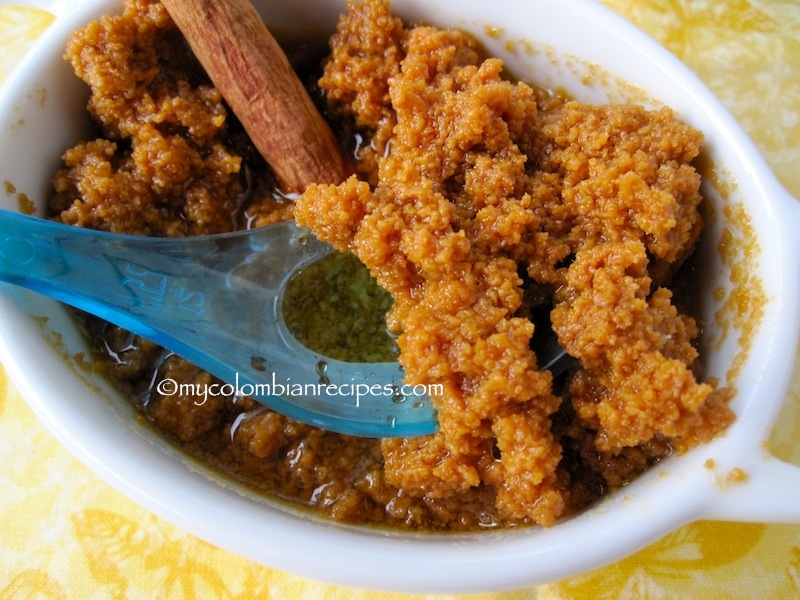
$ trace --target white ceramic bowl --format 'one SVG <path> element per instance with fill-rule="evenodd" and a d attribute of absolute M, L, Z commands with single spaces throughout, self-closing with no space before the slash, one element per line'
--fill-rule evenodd
<path fill-rule="evenodd" d="M 723 436 L 682 456 L 670 458 L 626 488 L 586 512 L 553 527 L 466 535 L 412 535 L 321 523 L 236 488 L 179 455 L 134 420 L 132 410 L 107 383 L 82 369 L 73 356 L 87 348 L 62 306 L 34 294 L 4 286 L 0 292 L 0 356 L 10 376 L 47 427 L 83 462 L 127 495 L 159 515 L 210 542 L 258 562 L 317 579 L 366 588 L 418 592 L 470 592 L 517 588 L 566 577 L 621 558 L 688 522 L 702 518 L 800 522 L 800 470 L 768 455 L 765 443 L 786 391 L 794 359 L 800 318 L 800 280 L 798 276 L 800 205 L 780 187 L 746 136 L 706 88 L 669 53 L 625 21 L 590 0 L 463 0 L 457 3 L 426 0 L 395 0 L 393 6 L 399 17 L 468 29 L 485 43 L 490 52 L 505 59 L 516 75 L 550 86 L 563 86 L 578 98 L 597 102 L 624 98 L 635 88 L 676 109 L 680 116 L 706 134 L 708 156 L 716 174 L 703 189 L 715 209 L 705 238 L 704 307 L 711 326 L 704 335 L 704 347 L 713 348 L 708 363 L 711 373 L 723 380 L 740 348 L 736 329 L 715 327 L 714 311 L 720 307 L 718 289 L 730 290 L 729 268 L 714 249 L 724 227 L 746 241 L 747 236 L 722 217 L 722 206 L 745 207 L 759 251 L 748 267 L 754 293 L 767 301 L 736 382 L 738 391 L 732 403 L 738 419 Z M 102 14 L 121 10 L 118 0 L 63 1 L 58 6 L 63 12 L 6 85 L 0 98 L 0 181 L 13 183 L 16 193 L 2 192 L 2 208 L 19 211 L 19 192 L 42 208 L 61 155 L 84 131 L 86 91 L 62 56 L 68 33 Z M 256 1 L 272 27 L 330 32 L 345 0 Z M 746 481 L 731 484 L 725 475 L 737 468 L 747 473 Z"/>

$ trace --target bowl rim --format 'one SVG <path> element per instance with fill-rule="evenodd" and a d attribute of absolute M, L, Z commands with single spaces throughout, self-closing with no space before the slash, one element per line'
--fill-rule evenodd
<path fill-rule="evenodd" d="M 130 436 L 131 428 L 103 404 L 86 397 L 86 383 L 70 374 L 50 378 L 50 373 L 64 373 L 63 358 L 52 352 L 49 339 L 30 337 L 30 309 L 42 305 L 32 294 L 4 288 L 0 298 L 0 321 L 11 333 L 0 337 L 0 356 L 9 376 L 46 427 L 92 471 L 141 505 L 200 538 L 255 561 L 315 579 L 364 588 L 411 592 L 450 593 L 515 589 L 564 577 L 609 563 L 644 546 L 685 523 L 704 517 L 750 518 L 739 494 L 726 504 L 704 465 L 709 457 L 725 456 L 719 468 L 743 465 L 750 470 L 759 468 L 762 457 L 750 455 L 769 431 L 781 404 L 776 402 L 763 412 L 748 404 L 739 421 L 747 417 L 746 429 L 735 424 L 729 433 L 684 456 L 681 469 L 646 473 L 622 493 L 606 499 L 588 513 L 548 529 L 480 533 L 480 545 L 471 543 L 477 534 L 407 534 L 338 525 L 298 516 L 294 511 L 225 489 L 201 471 L 165 451 L 146 433 Z M 686 88 L 693 101 L 705 107 L 722 139 L 748 168 L 753 190 L 763 198 L 786 196 L 786 201 L 764 202 L 764 218 L 774 225 L 778 242 L 770 246 L 781 268 L 773 294 L 780 305 L 781 324 L 765 343 L 780 367 L 778 376 L 759 389 L 781 395 L 788 385 L 793 359 L 778 356 L 780 348 L 797 347 L 800 313 L 789 304 L 800 292 L 791 268 L 800 252 L 800 245 L 791 235 L 787 211 L 800 216 L 755 149 L 735 121 L 688 68 L 638 29 L 594 0 L 553 1 L 546 4 L 563 8 L 610 30 L 634 47 L 641 47 L 651 60 Z M 86 1 L 57 20 L 34 47 L 0 93 L 0 107 L 26 86 L 26 74 L 53 53 L 69 32 L 102 14 L 119 0 Z M 600 551 L 592 544 L 574 544 L 587 538 L 582 523 L 592 518 L 592 539 L 606 539 L 627 530 L 627 536 L 610 544 L 613 551 Z M 188 493 L 196 502 L 188 512 L 172 502 Z M 519 2 L 504 0 L 497 2 L 498 10 L 511 10 Z M 409 0 L 405 4 L 418 11 L 424 2 Z M 219 523 L 240 526 L 238 531 L 220 528 Z M 104 429 L 102 439 L 97 436 L 99 422 Z M 470 10 L 486 10 L 468 2 Z M 425 9 L 442 10 L 434 2 Z M 729 455 L 745 441 L 746 448 Z M 163 474 L 154 478 L 153 465 Z M 308 560 L 311 552 L 323 560 Z M 70 402 L 52 402 L 60 396 Z"/>

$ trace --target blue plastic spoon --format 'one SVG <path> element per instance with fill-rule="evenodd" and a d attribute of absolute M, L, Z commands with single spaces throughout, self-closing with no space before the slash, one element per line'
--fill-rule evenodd
<path fill-rule="evenodd" d="M 178 354 L 228 384 L 227 391 L 248 395 L 280 413 L 328 430 L 365 437 L 403 437 L 430 434 L 436 430 L 436 416 L 429 397 L 403 393 L 403 372 L 397 363 L 351 363 L 332 359 L 310 350 L 295 339 L 286 326 L 282 313 L 282 299 L 287 283 L 295 272 L 334 250 L 291 222 L 230 234 L 185 238 L 150 238 L 115 234 L 73 227 L 30 216 L 0 211 L 0 280 L 32 289 L 134 332 Z"/>

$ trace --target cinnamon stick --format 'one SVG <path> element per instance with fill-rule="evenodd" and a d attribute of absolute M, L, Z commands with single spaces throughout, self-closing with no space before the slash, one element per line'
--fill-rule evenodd
<path fill-rule="evenodd" d="M 213 82 L 242 124 L 258 150 L 271 166 L 285 192 L 302 192 L 309 183 L 341 183 L 349 173 L 331 130 L 320 114 L 280 47 L 249 0 L 161 0 Z"/>

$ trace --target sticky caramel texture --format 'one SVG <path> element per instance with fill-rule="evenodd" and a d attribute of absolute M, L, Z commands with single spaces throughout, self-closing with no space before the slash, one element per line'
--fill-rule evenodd
<path fill-rule="evenodd" d="M 180 447 L 249 485 L 338 521 L 420 530 L 460 530 L 552 524 L 624 485 L 664 457 L 712 438 L 732 420 L 725 390 L 698 379 L 697 322 L 679 306 L 692 306 L 679 283 L 702 227 L 698 174 L 692 166 L 703 138 L 668 109 L 649 111 L 634 105 L 589 106 L 505 77 L 502 62 L 489 56 L 464 32 L 403 24 L 382 0 L 351 2 L 321 60 L 304 61 L 303 73 L 358 172 L 340 185 L 312 185 L 294 205 L 287 202 L 219 93 L 210 85 L 161 5 L 149 0 L 128 0 L 124 15 L 104 18 L 75 34 L 66 55 L 92 92 L 88 110 L 97 123 L 97 137 L 67 151 L 50 208 L 55 218 L 74 225 L 144 235 L 195 235 L 260 225 L 293 217 L 341 250 L 352 251 L 393 299 L 386 323 L 395 334 L 408 382 L 443 385 L 444 394 L 435 398 L 441 432 L 427 437 L 383 441 L 349 438 L 293 421 L 246 398 L 159 394 L 158 380 L 210 385 L 211 376 L 149 342 L 110 325 L 88 318 L 87 329 L 96 343 L 99 364 L 140 409 L 151 424 Z M 558 378 L 538 368 L 531 341 L 537 330 L 552 328 L 575 364 Z"/>
<path fill-rule="evenodd" d="M 248 160 L 263 169 L 250 144 L 241 139 L 241 133 L 220 94 L 211 84 L 188 49 L 162 5 L 146 0 L 129 0 L 122 16 L 105 17 L 73 35 L 65 54 L 77 74 L 91 87 L 88 109 L 99 130 L 98 138 L 73 146 L 64 156 L 65 168 L 54 179 L 56 193 L 50 207 L 57 218 L 67 224 L 128 234 L 172 237 L 226 232 L 238 227 L 242 204 L 250 193 L 244 171 Z M 260 225 L 290 215 L 290 207 L 269 206 L 269 212 L 278 211 L 273 219 L 261 219 Z"/>
<path fill-rule="evenodd" d="M 396 301 L 387 321 L 399 335 L 400 360 L 410 381 L 444 385 L 445 393 L 435 399 L 441 432 L 425 439 L 383 441 L 387 480 L 413 496 L 423 498 L 453 497 L 479 485 L 494 488 L 500 517 L 548 525 L 576 507 L 560 441 L 554 427 L 554 415 L 567 401 L 582 441 L 590 437 L 594 452 L 618 457 L 628 449 L 649 444 L 655 458 L 668 447 L 693 445 L 725 427 L 732 415 L 708 384 L 698 383 L 691 368 L 698 354 L 691 343 L 699 334 L 695 321 L 674 308 L 671 291 L 662 286 L 691 252 L 701 230 L 699 176 L 691 164 L 702 144 L 702 135 L 677 119 L 671 110 L 648 111 L 631 105 L 595 107 L 568 101 L 542 108 L 533 87 L 503 79 L 501 61 L 483 57 L 473 41 L 460 32 L 421 27 L 402 29 L 383 2 L 350 5 L 351 15 L 342 19 L 321 84 L 330 99 L 361 99 L 338 106 L 383 140 L 388 123 L 392 128 L 391 141 L 379 162 L 375 187 L 354 177 L 339 186 L 312 186 L 297 203 L 296 219 L 337 248 L 355 253 Z M 581 362 L 558 397 L 550 374 L 539 370 L 530 344 L 535 326 L 526 311 L 526 290 L 534 288 L 544 303 L 552 303 L 552 326 L 563 348 Z M 624 481 L 617 473 L 605 480 Z"/>

